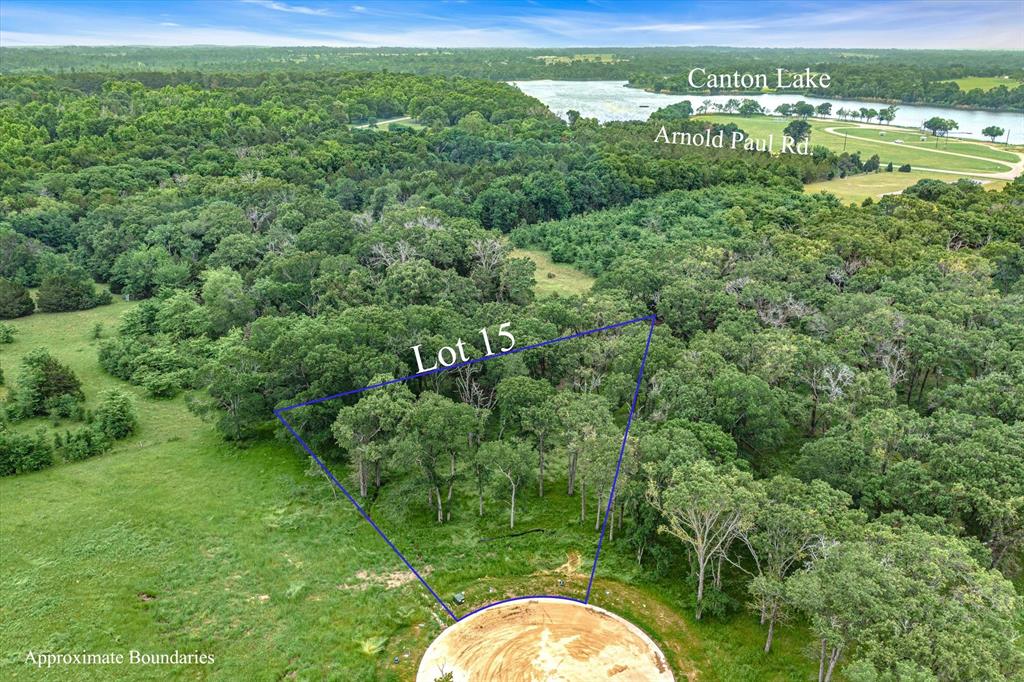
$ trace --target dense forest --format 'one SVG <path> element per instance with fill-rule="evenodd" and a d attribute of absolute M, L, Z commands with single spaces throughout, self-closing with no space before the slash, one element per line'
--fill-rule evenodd
<path fill-rule="evenodd" d="M 823 682 L 840 669 L 847 680 L 1012 680 L 1024 673 L 1022 602 L 1009 579 L 1020 575 L 1024 530 L 1024 182 L 990 193 L 970 183 L 920 182 L 903 194 L 856 206 L 801 192 L 802 182 L 834 176 L 844 159 L 822 148 L 810 156 L 754 154 L 652 144 L 656 123 L 564 122 L 515 88 L 492 80 L 379 72 L 306 71 L 294 60 L 322 54 L 354 67 L 401 71 L 421 58 L 392 62 L 358 50 L 63 49 L 4 52 L 5 70 L 22 71 L 40 58 L 82 67 L 0 79 L 0 318 L 105 305 L 111 293 L 138 301 L 98 351 L 103 370 L 160 398 L 181 394 L 230 441 L 291 440 L 273 419 L 273 409 L 413 372 L 411 343 L 436 346 L 508 320 L 520 346 L 649 314 L 657 319 L 635 425 L 614 508 L 610 549 L 657 579 L 691 584 L 696 620 L 749 608 L 763 626 L 767 652 L 779 624 L 795 621 L 810 629 Z M 517 498 L 562 494 L 578 499 L 581 526 L 598 525 L 644 345 L 638 330 L 621 331 L 296 411 L 293 423 L 362 498 L 396 490 L 405 504 L 423 506 L 439 526 L 508 498 L 514 527 Z M 81 385 L 53 359 L 34 354 L 12 384 L 4 420 L 76 410 Z M 512 244 L 542 249 L 598 278 L 588 295 L 535 298 L 532 261 L 511 256 Z M 548 66 L 524 52 L 491 51 L 520 59 L 500 68 L 469 51 L 444 51 L 422 59 L 428 70 L 457 70 L 489 78 L 532 77 Z M 53 444 L 3 426 L 4 474 L 46 467 Z M 137 417 L 112 393 L 99 415 L 77 415 L 111 440 L 131 431 Z M 678 70 L 676 51 L 628 51 L 630 69 L 642 58 Z M 998 57 L 956 53 L 971 74 L 991 72 Z M 587 63 L 572 62 L 559 76 L 587 77 Z M 410 123 L 377 130 L 370 121 L 402 116 Z M 902 53 L 883 53 L 878 63 L 898 71 Z M 129 61 L 146 75 L 105 74 Z M 926 70 L 949 55 L 928 53 L 917 68 Z M 236 73 L 219 73 L 230 53 Z"/>
<path fill-rule="evenodd" d="M 693 90 L 686 81 L 690 68 L 714 66 L 713 73 L 767 73 L 773 79 L 776 67 L 801 74 L 805 68 L 832 76 L 829 88 L 811 88 L 794 93 L 827 97 L 1024 111 L 1024 90 L 1013 86 L 1024 79 L 1024 59 L 1020 51 L 816 49 L 750 49 L 715 47 L 480 49 L 346 48 L 229 48 L 200 46 L 184 48 L 129 47 L 79 47 L 0 49 L 0 73 L 119 72 L 122 76 L 147 82 L 142 72 L 185 72 L 195 78 L 197 73 L 319 72 L 327 70 L 391 71 L 427 75 L 453 74 L 499 81 L 539 79 L 578 80 L 625 80 L 635 87 L 678 93 L 734 94 L 742 90 Z M 1008 83 L 989 90 L 975 89 L 964 92 L 951 80 L 974 76 L 1009 77 Z"/>

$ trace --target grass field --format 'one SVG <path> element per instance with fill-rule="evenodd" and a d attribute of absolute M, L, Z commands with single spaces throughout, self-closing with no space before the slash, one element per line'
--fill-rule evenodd
<path fill-rule="evenodd" d="M 847 125 L 837 126 L 835 131 L 869 141 L 892 142 L 897 139 L 902 140 L 902 145 L 919 149 L 948 151 L 982 157 L 993 160 L 1015 163 L 1019 160 L 1019 156 L 1009 151 L 994 148 L 988 144 L 981 144 L 952 137 L 938 137 L 922 134 L 918 131 L 903 128 L 885 129 L 854 126 Z M 921 136 L 927 137 L 922 141 Z"/>
<path fill-rule="evenodd" d="M 890 144 L 856 137 L 859 133 L 845 140 L 846 151 L 851 153 L 859 151 L 862 159 L 867 160 L 871 155 L 878 154 L 883 166 L 890 161 L 896 166 L 909 163 L 914 168 L 921 167 L 970 173 L 996 173 L 1010 171 L 1010 165 L 987 159 L 975 159 L 937 152 L 929 148 Z M 783 130 L 791 119 L 765 116 L 745 117 L 726 115 L 704 115 L 699 118 L 725 123 L 735 123 L 751 137 L 766 138 L 770 134 L 774 134 L 777 148 Z M 863 130 L 851 123 L 832 120 L 812 119 L 811 145 L 822 145 L 838 153 L 844 151 L 844 136 L 825 133 L 824 128 L 854 128 Z M 966 147 L 957 147 L 957 152 L 967 154 L 966 145 L 981 146 L 976 143 L 963 143 Z M 893 128 L 889 135 L 900 136 L 906 129 Z M 905 140 L 916 131 L 909 131 L 900 138 Z"/>
<path fill-rule="evenodd" d="M 993 77 L 967 77 L 944 82 L 955 82 L 963 92 L 967 92 L 974 89 L 979 89 L 985 91 L 1004 85 L 1009 89 L 1013 89 L 1019 86 L 1021 82 L 1013 78 Z"/>
<path fill-rule="evenodd" d="M 512 250 L 511 255 L 518 258 L 529 258 L 536 264 L 535 279 L 535 292 L 538 297 L 549 296 L 553 294 L 570 295 L 585 294 L 590 290 L 595 280 L 581 271 L 569 265 L 554 263 L 546 252 L 535 250 L 516 249 Z"/>
<path fill-rule="evenodd" d="M 804 191 L 810 193 L 821 192 L 829 192 L 837 196 L 844 204 L 854 202 L 859 204 L 869 197 L 876 200 L 886 194 L 900 192 L 923 179 L 934 179 L 944 182 L 953 182 L 962 177 L 941 173 L 932 173 L 920 171 L 913 171 L 909 173 L 888 172 L 852 175 L 844 178 L 812 183 L 804 186 Z M 987 190 L 999 190 L 1005 185 L 1005 180 L 985 181 L 983 187 Z"/>
<path fill-rule="evenodd" d="M 26 652 L 203 652 L 216 657 L 212 666 L 160 668 L 161 679 L 268 680 L 295 679 L 412 680 L 421 653 L 442 628 L 438 607 L 367 524 L 318 476 L 310 476 L 306 460 L 287 443 L 268 439 L 246 449 L 230 445 L 186 409 L 184 399 L 152 401 L 130 388 L 139 397 L 140 429 L 102 457 L 0 480 L 0 594 L 0 678 L 58 680 L 155 680 L 154 668 L 86 666 L 36 670 L 25 664 Z M 593 600 L 642 626 L 665 651 L 678 674 L 697 669 L 701 680 L 792 680 L 813 677 L 814 661 L 804 656 L 807 635 L 799 625 L 781 628 L 773 655 L 761 654 L 762 628 L 747 612 L 693 622 L 681 564 L 671 580 L 654 583 L 640 577 L 627 549 L 612 541 L 606 543 Z M 437 547 L 429 580 L 448 601 L 456 590 L 466 591 L 468 607 L 531 590 L 579 589 L 587 577 L 587 552 L 592 552 L 593 523 L 558 536 L 534 534 L 493 542 L 480 549 L 481 523 L 505 529 L 504 512 L 478 523 L 469 513 L 438 530 L 425 511 L 397 515 L 423 547 Z M 90 397 L 103 388 L 124 384 L 99 370 L 91 326 L 102 321 L 109 333 L 130 304 L 121 302 L 80 313 L 38 314 L 12 322 L 19 332 L 14 344 L 1 348 L 8 382 L 17 374 L 17 360 L 32 347 L 44 344 L 82 378 Z M 565 522 L 578 514 L 578 501 L 553 495 L 548 509 L 523 499 L 522 528 Z M 371 511 L 387 519 L 381 500 Z"/>

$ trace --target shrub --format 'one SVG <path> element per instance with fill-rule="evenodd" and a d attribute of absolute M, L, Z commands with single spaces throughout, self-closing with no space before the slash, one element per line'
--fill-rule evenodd
<path fill-rule="evenodd" d="M 912 169 L 910 164 L 903 164 L 905 165 L 901 165 L 898 169 L 898 172 L 902 172 L 907 173 L 911 172 Z"/>
<path fill-rule="evenodd" d="M 0 425 L 0 476 L 5 476 L 38 470 L 50 466 L 53 462 L 53 452 L 44 429 L 38 429 L 34 435 L 18 434 L 5 430 Z"/>
<path fill-rule="evenodd" d="M 37 301 L 40 312 L 62 312 L 89 309 L 101 304 L 110 303 L 111 299 L 109 292 L 103 291 L 97 292 L 93 283 L 83 269 L 75 267 L 69 267 L 43 278 L 37 293 Z"/>
<path fill-rule="evenodd" d="M 48 398 L 44 401 L 43 410 L 47 415 L 56 419 L 82 419 L 82 402 L 80 398 L 73 394 L 66 393 Z"/>
<path fill-rule="evenodd" d="M 70 396 L 74 402 L 83 402 L 84 398 L 80 381 L 71 369 L 56 359 L 44 348 L 36 348 L 25 355 L 22 361 L 22 368 L 12 392 L 12 400 L 13 416 L 22 418 L 46 414 L 49 409 L 58 407 L 53 399 L 63 396 Z"/>
<path fill-rule="evenodd" d="M 94 426 L 109 438 L 115 440 L 123 438 L 134 432 L 137 425 L 137 413 L 131 396 L 126 392 L 116 389 L 111 389 L 101 393 L 99 406 L 95 409 Z"/>
<path fill-rule="evenodd" d="M 67 433 L 62 450 L 63 458 L 67 461 L 80 461 L 101 454 L 109 449 L 111 445 L 109 438 L 104 433 L 94 426 L 81 427 L 76 431 Z"/>
<path fill-rule="evenodd" d="M 12 319 L 32 314 L 36 308 L 32 300 L 27 288 L 20 284 L 0 277 L 0 319 Z"/>
<path fill-rule="evenodd" d="M 8 344 L 13 343 L 16 330 L 11 324 L 0 323 L 0 344 Z"/>

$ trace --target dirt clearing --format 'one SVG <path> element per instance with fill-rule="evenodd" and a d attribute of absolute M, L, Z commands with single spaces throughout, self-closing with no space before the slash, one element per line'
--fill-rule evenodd
<path fill-rule="evenodd" d="M 665 657 L 655 643 L 637 627 L 617 616 L 600 608 L 571 601 L 548 598 L 531 598 L 493 606 L 466 617 L 448 628 L 430 645 L 420 664 L 416 682 L 433 682 L 445 673 L 452 672 L 454 682 L 581 682 L 607 679 L 616 682 L 671 682 L 674 678 Z"/>

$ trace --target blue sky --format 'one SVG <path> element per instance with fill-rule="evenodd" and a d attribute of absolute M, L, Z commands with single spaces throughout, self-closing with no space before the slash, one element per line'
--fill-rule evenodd
<path fill-rule="evenodd" d="M 530 47 L 684 45 L 723 45 L 767 47 L 1024 48 L 1024 0 L 860 0 L 745 2 L 727 0 L 632 2 L 605 0 L 421 0 L 329 2 L 322 0 L 222 0 L 206 1 L 122 0 L 36 1 L 4 0 L 0 5 L 0 45 L 286 45 L 450 47 Z"/>

